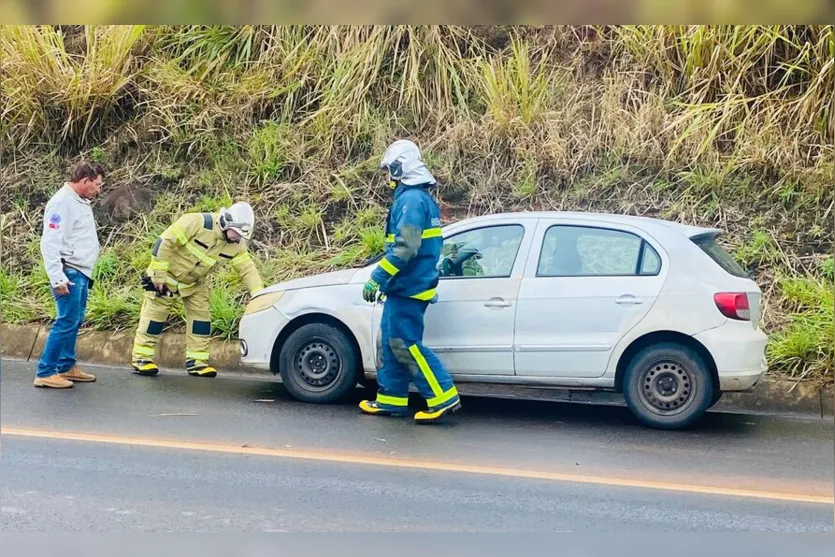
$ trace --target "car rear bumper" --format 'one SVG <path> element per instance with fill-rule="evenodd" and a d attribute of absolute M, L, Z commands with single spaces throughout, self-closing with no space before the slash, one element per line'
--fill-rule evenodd
<path fill-rule="evenodd" d="M 723 392 L 730 392 L 749 391 L 758 384 L 768 369 L 764 366 L 761 370 L 752 372 L 726 373 L 719 376 L 719 389 Z"/>
<path fill-rule="evenodd" d="M 242 318 L 239 327 L 239 334 L 241 354 L 241 365 L 269 371 L 274 343 L 281 331 L 289 321 L 283 314 L 273 307 L 257 313 L 246 315 Z"/>
<path fill-rule="evenodd" d="M 725 325 L 706 331 L 695 336 L 710 352 L 716 364 L 720 391 L 744 391 L 752 389 L 761 380 L 768 368 L 766 356 L 766 347 L 769 339 L 762 331 L 753 329 L 749 323 L 728 321 Z"/>

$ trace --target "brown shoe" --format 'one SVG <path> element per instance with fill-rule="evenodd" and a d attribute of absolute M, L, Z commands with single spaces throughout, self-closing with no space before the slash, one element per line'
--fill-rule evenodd
<path fill-rule="evenodd" d="M 36 377 L 34 381 L 34 386 L 36 387 L 60 389 L 71 388 L 73 387 L 73 383 L 57 374 L 47 377 Z"/>
<path fill-rule="evenodd" d="M 60 374 L 62 378 L 75 382 L 95 382 L 96 378 L 94 375 L 86 373 L 80 370 L 77 366 L 73 366 L 70 370 L 64 373 Z"/>

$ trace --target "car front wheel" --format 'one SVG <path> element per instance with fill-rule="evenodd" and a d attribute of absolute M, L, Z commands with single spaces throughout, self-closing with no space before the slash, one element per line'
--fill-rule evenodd
<path fill-rule="evenodd" d="M 660 429 L 681 429 L 689 426 L 702 417 L 713 401 L 714 385 L 709 371 L 703 359 L 692 349 L 678 343 L 660 343 L 646 348 L 636 355 L 628 365 L 624 379 L 624 395 L 628 406 L 634 415 L 647 426 Z"/>
<path fill-rule="evenodd" d="M 348 337 L 342 330 L 324 323 L 311 323 L 302 326 L 288 337 L 281 350 L 279 358 L 279 372 L 283 383 L 293 397 L 301 401 L 315 403 L 331 403 L 343 399 L 358 383 L 359 366 L 357 365 L 358 355 L 355 347 Z"/>

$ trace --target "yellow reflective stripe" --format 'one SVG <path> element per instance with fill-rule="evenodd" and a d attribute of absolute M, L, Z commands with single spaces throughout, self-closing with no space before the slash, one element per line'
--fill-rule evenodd
<path fill-rule="evenodd" d="M 174 279 L 170 277 L 166 277 L 165 282 L 168 286 L 173 287 L 177 290 L 181 291 L 186 288 L 193 286 L 193 284 L 187 284 L 179 282 Z"/>
<path fill-rule="evenodd" d="M 141 346 L 134 346 L 133 350 L 134 354 L 153 357 L 155 354 L 155 349 L 151 347 Z"/>
<path fill-rule="evenodd" d="M 210 355 L 208 352 L 196 352 L 186 351 L 186 359 L 192 359 L 200 361 L 205 362 L 209 359 Z"/>
<path fill-rule="evenodd" d="M 380 262 L 380 267 L 384 269 L 388 274 L 392 275 L 396 275 L 400 270 L 391 263 L 391 262 L 384 258 Z"/>
<path fill-rule="evenodd" d="M 421 236 L 423 240 L 424 239 L 442 237 L 442 228 L 430 228 L 423 231 Z M 385 239 L 386 243 L 394 243 L 395 239 L 395 234 L 388 234 Z"/>
<path fill-rule="evenodd" d="M 203 252 L 199 246 L 192 242 L 188 242 L 186 245 L 187 250 L 205 264 L 210 267 L 214 266 L 216 264 L 217 260 L 210 257 Z"/>
<path fill-rule="evenodd" d="M 243 252 L 234 257 L 231 261 L 232 264 L 236 266 L 252 259 L 249 252 Z"/>
<path fill-rule="evenodd" d="M 431 408 L 443 404 L 456 397 L 458 394 L 457 388 L 454 386 L 440 396 L 435 397 L 427 401 L 427 405 Z"/>
<path fill-rule="evenodd" d="M 408 407 L 408 397 L 397 397 L 379 394 L 375 397 L 377 402 L 383 404 L 400 407 Z"/>
<path fill-rule="evenodd" d="M 425 301 L 431 300 L 436 294 L 436 289 L 431 289 L 426 291 L 410 296 L 410 298 Z"/>
<path fill-rule="evenodd" d="M 170 264 L 168 261 L 164 261 L 152 260 L 150 266 L 151 269 L 154 270 L 166 271 L 170 269 Z"/>
<path fill-rule="evenodd" d="M 188 238 L 184 230 L 174 223 L 170 228 L 171 231 L 177 239 L 181 245 L 186 245 L 188 242 Z"/>
<path fill-rule="evenodd" d="M 428 363 L 420 351 L 417 345 L 411 345 L 409 351 L 417 363 L 420 370 L 424 376 L 436 398 L 440 397 L 444 394 Z"/>

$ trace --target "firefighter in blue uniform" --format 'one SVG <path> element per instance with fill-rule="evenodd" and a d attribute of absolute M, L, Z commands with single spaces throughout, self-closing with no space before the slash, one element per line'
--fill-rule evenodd
<path fill-rule="evenodd" d="M 383 365 L 377 375 L 379 388 L 375 401 L 363 400 L 359 408 L 365 413 L 374 415 L 401 416 L 408 413 L 409 382 L 414 382 L 427 403 L 427 409 L 414 415 L 416 423 L 432 423 L 461 408 L 457 390 L 449 374 L 434 353 L 423 345 L 424 315 L 429 304 L 437 301 L 436 289 L 439 277 L 437 266 L 443 242 L 440 225 L 440 207 L 427 189 L 438 184 L 423 162 L 418 148 L 412 141 L 400 140 L 388 146 L 379 168 L 387 170 L 391 187 L 394 191 L 394 202 L 389 211 L 386 224 L 386 254 L 363 287 L 363 296 L 366 302 L 376 303 L 380 297 L 385 297 L 378 347 Z"/>

